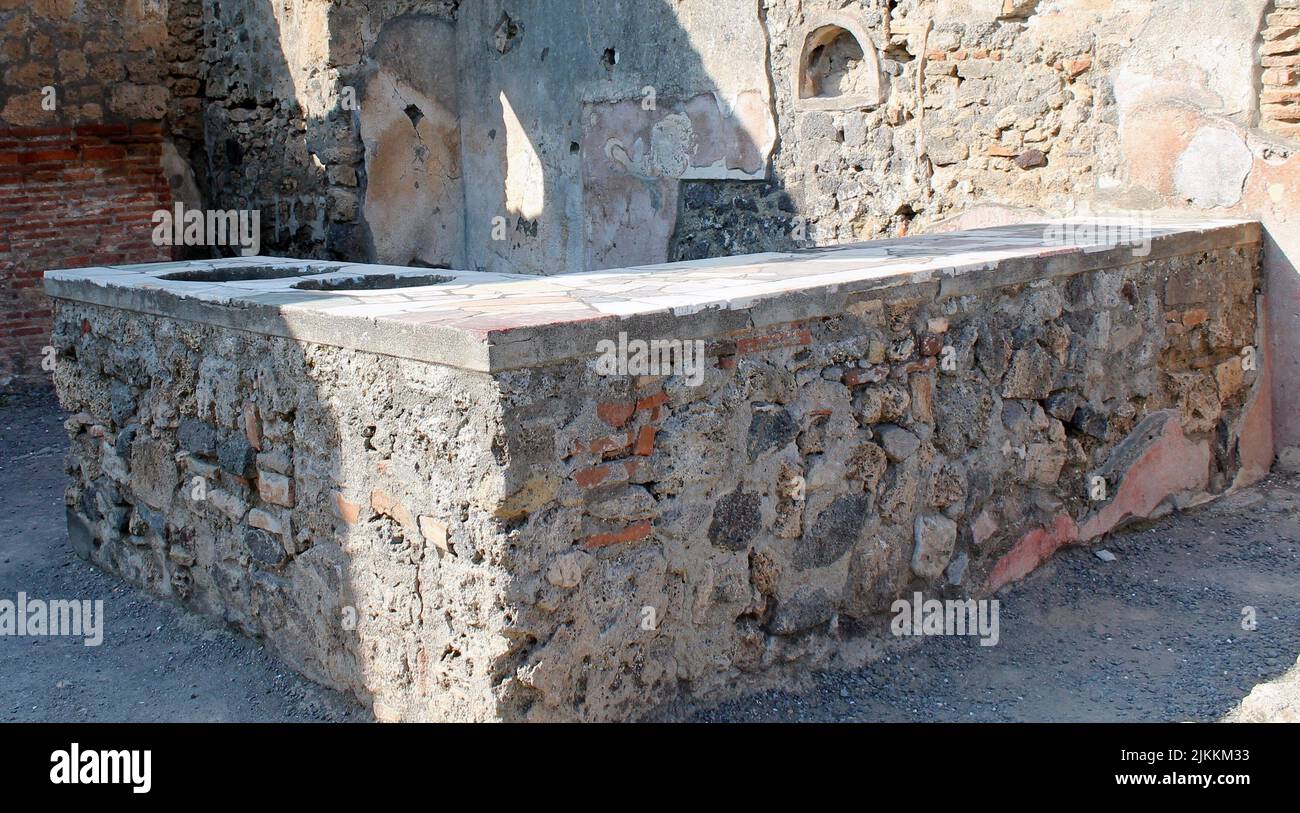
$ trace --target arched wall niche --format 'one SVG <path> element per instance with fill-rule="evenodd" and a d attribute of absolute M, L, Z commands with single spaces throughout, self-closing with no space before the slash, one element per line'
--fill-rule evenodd
<path fill-rule="evenodd" d="M 862 17 L 850 11 L 811 12 L 799 35 L 799 56 L 793 79 L 793 95 L 797 110 L 849 110 L 875 107 L 882 102 L 882 84 L 878 47 L 868 32 L 868 25 Z"/>

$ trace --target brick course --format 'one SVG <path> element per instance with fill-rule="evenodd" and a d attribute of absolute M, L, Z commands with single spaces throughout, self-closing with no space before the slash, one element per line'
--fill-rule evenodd
<path fill-rule="evenodd" d="M 1262 68 L 1260 76 L 1260 128 L 1289 137 L 1300 135 L 1300 6 L 1292 0 L 1279 0 L 1266 16 L 1259 46 L 1260 64 Z"/>
<path fill-rule="evenodd" d="M 161 166 L 162 128 L 158 123 L 88 124 L 70 127 L 0 129 L 0 390 L 40 380 L 41 349 L 48 344 L 51 309 L 42 289 L 42 272 L 54 268 L 170 260 L 170 248 L 153 246 L 151 239 L 153 211 L 171 206 L 172 196 Z"/>

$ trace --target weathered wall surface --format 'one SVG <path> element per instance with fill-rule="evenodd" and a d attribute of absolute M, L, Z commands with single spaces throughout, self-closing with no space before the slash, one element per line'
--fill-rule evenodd
<path fill-rule="evenodd" d="M 624 3 L 575 0 L 559 3 L 532 0 L 528 2 L 484 2 L 461 7 L 462 98 L 468 114 L 461 124 L 467 175 L 467 254 L 473 267 L 528 273 L 553 273 L 665 261 L 682 178 L 763 178 L 775 138 L 768 80 L 762 58 L 765 44 L 756 1 L 744 0 Z M 506 217 L 511 232 L 508 240 L 492 240 L 492 218 Z"/>
<path fill-rule="evenodd" d="M 455 49 L 449 30 L 457 4 L 448 0 L 386 0 L 382 2 L 294 0 L 286 3 L 205 3 L 207 96 L 206 135 L 211 162 L 212 204 L 222 208 L 262 209 L 266 251 L 294 256 L 370 259 L 409 265 L 459 265 L 463 258 L 459 147 L 454 120 L 457 115 Z"/>
<path fill-rule="evenodd" d="M 208 5 L 208 133 L 214 200 L 224 207 L 260 207 L 275 215 L 264 244 L 293 254 L 532 273 L 553 273 L 666 260 L 682 178 L 763 179 L 776 138 L 758 7 L 754 0 L 621 3 L 586 1 L 458 4 L 439 0 L 373 3 L 297 0 L 284 4 Z"/>
<path fill-rule="evenodd" d="M 49 268 L 168 259 L 169 250 L 152 245 L 150 215 L 179 198 L 198 203 L 194 165 L 201 167 L 201 75 L 196 51 L 203 35 L 198 0 L 27 0 L 0 3 L 0 389 L 48 378 L 40 366 L 49 333 L 50 306 L 39 285 L 40 274 Z"/>
<path fill-rule="evenodd" d="M 133 581 L 256 635 L 305 674 L 371 701 L 381 719 L 628 719 L 678 694 L 751 688 L 823 665 L 858 663 L 880 650 L 892 599 L 914 589 L 945 596 L 985 595 L 1027 574 L 1062 545 L 1093 540 L 1126 522 L 1197 503 L 1264 475 L 1271 459 L 1266 372 L 1244 362 L 1260 339 L 1258 245 L 1249 243 L 1023 283 L 1023 268 L 993 284 L 925 282 L 854 294 L 835 315 L 706 337 L 708 363 L 698 387 L 682 376 L 608 376 L 589 357 L 488 375 L 62 301 L 56 316 L 57 376 L 73 446 L 67 499 L 72 540 L 82 554 Z"/>
<path fill-rule="evenodd" d="M 64 405 L 74 412 L 67 424 L 73 442 L 72 486 L 67 493 L 70 539 L 81 555 L 131 581 L 264 640 L 287 663 L 317 681 L 356 693 L 382 718 L 483 720 L 497 716 L 493 692 L 500 680 L 499 662 L 520 642 L 509 634 L 510 609 L 500 600 L 511 536 L 487 508 L 500 474 L 501 433 L 498 386 L 485 375 L 66 302 L 57 312 L 54 340 L 61 357 L 55 376 Z"/>
<path fill-rule="evenodd" d="M 383 27 L 374 47 L 362 98 L 361 134 L 365 146 L 367 187 L 363 207 L 377 258 L 408 263 L 464 268 L 464 190 L 462 173 L 456 30 L 450 21 L 427 15 L 404 16 Z"/>
<path fill-rule="evenodd" d="M 7 127 L 42 127 L 106 121 L 161 121 L 171 111 L 178 120 L 198 111 L 197 95 L 201 89 L 194 48 L 202 33 L 197 0 L 30 0 L 21 3 L 11 0 L 0 5 L 0 51 L 4 56 L 4 70 L 0 74 L 0 125 Z M 58 102 L 53 111 L 43 104 L 43 87 L 54 87 Z"/>
<path fill-rule="evenodd" d="M 1300 412 L 1290 406 L 1300 397 L 1300 302 L 1300 226 L 1295 215 L 1300 165 L 1295 144 L 1268 121 L 1274 101 L 1261 102 L 1256 94 L 1265 73 L 1297 63 L 1300 57 L 1255 49 L 1264 38 L 1259 30 L 1282 27 L 1300 11 L 1295 0 L 1252 0 L 1221 8 L 1180 9 L 1179 4 L 1161 3 L 1135 32 L 1128 56 L 1118 62 L 1114 77 L 1121 159 L 1115 175 L 1119 182 L 1104 198 L 1132 208 L 1178 207 L 1213 213 L 1247 212 L 1264 222 L 1267 238 L 1264 261 L 1267 283 L 1275 426 L 1279 462 L 1290 469 L 1300 465 Z M 1171 76 L 1186 78 L 1182 84 L 1151 79 Z M 1162 55 L 1155 66 L 1144 64 L 1144 57 Z M 1281 77 L 1269 73 L 1268 81 L 1276 83 Z"/>
<path fill-rule="evenodd" d="M 152 210 L 170 204 L 171 192 L 159 169 L 164 141 L 158 124 L 145 122 L 134 124 L 86 124 L 68 128 L 27 129 L 20 133 L 0 132 L 0 389 L 49 378 L 47 354 L 52 306 L 41 286 L 43 271 L 51 267 L 169 260 L 170 251 L 151 242 Z"/>
<path fill-rule="evenodd" d="M 392 2 L 368 4 L 298 0 L 231 9 L 209 22 L 210 86 L 217 87 L 208 123 L 218 199 L 250 201 L 276 210 L 272 247 L 300 254 L 534 273 L 553 273 L 841 242 L 975 223 L 1114 209 L 1199 212 L 1259 216 L 1265 223 L 1276 403 L 1295 402 L 1300 382 L 1300 284 L 1291 259 L 1300 249 L 1293 220 L 1293 107 L 1300 76 L 1300 8 L 1291 0 L 1249 0 L 1232 4 L 1111 0 L 930 0 L 654 2 Z M 1282 458 L 1300 460 L 1300 416 L 1280 412 L 1277 419 Z M 358 92 L 359 110 L 339 107 L 345 88 Z"/>
<path fill-rule="evenodd" d="M 1185 506 L 1265 473 L 1270 458 L 1251 449 L 1267 406 L 1237 350 L 1255 341 L 1257 249 L 1219 251 L 951 298 L 912 285 L 891 301 L 862 302 L 837 318 L 789 324 L 717 339 L 718 362 L 698 388 L 676 378 L 608 381 L 579 366 L 522 371 L 502 379 L 510 459 L 525 464 L 529 480 L 521 488 L 537 505 L 519 529 L 518 556 L 513 597 L 521 606 L 516 624 L 539 642 L 519 654 L 517 674 L 532 717 L 624 718 L 651 698 L 668 699 L 682 687 L 704 692 L 836 662 L 850 665 L 883 639 L 890 603 L 914 589 L 948 596 L 985 594 L 1027 574 L 1062 545 L 1094 539 L 1125 521 Z M 1101 474 L 1109 485 L 1106 501 L 1089 499 L 1091 476 Z M 956 368 L 944 371 L 936 357 L 945 344 L 956 350 Z M 653 608 L 656 628 L 645 629 L 643 608 Z"/>

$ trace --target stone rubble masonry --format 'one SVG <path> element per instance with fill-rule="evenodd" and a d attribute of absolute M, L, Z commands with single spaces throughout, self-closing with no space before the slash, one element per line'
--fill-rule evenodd
<path fill-rule="evenodd" d="M 1060 248 L 957 276 L 857 285 L 845 274 L 838 283 L 755 298 L 733 291 L 733 307 L 712 308 L 703 380 L 691 387 L 683 375 L 599 375 L 595 346 L 504 369 L 477 370 L 352 347 L 384 320 L 358 316 L 330 342 L 279 334 L 264 322 L 222 324 L 216 309 L 245 312 L 237 302 L 174 316 L 152 312 L 149 300 L 172 293 L 124 288 L 115 304 L 76 300 L 112 282 L 77 289 L 66 273 L 53 274 L 57 388 L 69 418 L 67 513 L 71 543 L 80 554 L 124 579 L 255 636 L 295 669 L 327 685 L 353 692 L 383 720 L 632 720 L 684 693 L 706 696 L 788 684 L 816 668 L 856 666 L 901 644 L 887 633 L 891 602 L 915 591 L 946 598 L 986 596 L 1026 576 L 1063 545 L 1093 542 L 1127 522 L 1196 504 L 1263 476 L 1271 459 L 1266 353 L 1259 366 L 1238 363 L 1260 338 L 1260 230 L 1252 224 L 1162 236 L 1149 258 L 1103 253 L 1060 267 Z M 587 339 L 628 329 L 628 318 L 579 316 L 559 326 Z M 686 334 L 702 315 L 689 307 L 657 316 L 660 335 Z M 813 252 L 787 261 L 833 264 L 835 252 Z M 560 337 L 521 327 L 517 344 Z M 477 339 L 509 343 L 507 331 Z"/>
<path fill-rule="evenodd" d="M 391 0 L 305 0 L 241 3 L 206 0 L 9 0 L 0 4 L 0 127 L 162 120 L 166 177 L 186 205 L 260 210 L 268 254 L 542 274 L 769 251 L 1037 219 L 1048 213 L 1192 211 L 1260 218 L 1270 234 L 1264 264 L 1270 278 L 1276 403 L 1300 398 L 1300 356 L 1287 352 L 1300 335 L 1295 268 L 1300 238 L 1291 191 L 1296 189 L 1297 0 L 1237 0 L 1233 3 L 901 0 L 889 3 L 806 3 L 789 0 L 652 0 L 626 15 L 593 15 L 573 0 Z M 871 95 L 796 100 L 811 33 L 833 18 L 846 25 L 874 71 Z M 1300 466 L 1300 416 L 1278 409 L 1279 463 Z M 63 104 L 53 122 L 38 108 L 38 90 L 49 81 L 60 88 Z M 572 37 L 571 17 L 585 19 L 587 37 Z M 567 93 L 537 94 L 538 81 Z M 655 89 L 655 104 L 643 108 L 646 87 Z"/>

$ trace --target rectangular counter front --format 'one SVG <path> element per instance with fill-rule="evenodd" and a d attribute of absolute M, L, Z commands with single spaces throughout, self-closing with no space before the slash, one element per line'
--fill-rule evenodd
<path fill-rule="evenodd" d="M 1143 246 L 1115 245 L 1095 220 L 978 230 L 814 250 L 545 277 L 259 258 L 47 272 L 46 289 L 55 300 L 56 386 L 71 414 L 67 527 L 77 552 L 120 577 L 259 638 L 293 668 L 324 684 L 356 693 L 383 720 L 632 720 L 679 696 L 750 690 L 794 681 L 816 668 L 856 665 L 904 643 L 890 635 L 891 606 L 898 597 L 985 598 L 1022 578 L 1064 545 L 1091 542 L 1125 523 L 1205 501 L 1264 475 L 1272 459 L 1266 352 L 1260 340 L 1260 226 L 1239 220 L 1156 223 Z"/>

